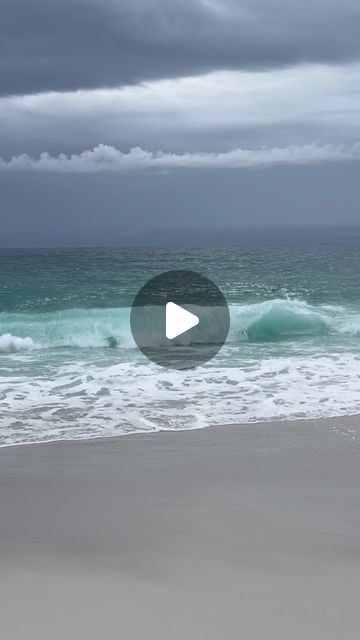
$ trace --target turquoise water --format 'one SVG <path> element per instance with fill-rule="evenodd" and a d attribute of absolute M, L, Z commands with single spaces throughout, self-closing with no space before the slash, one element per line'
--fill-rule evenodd
<path fill-rule="evenodd" d="M 79 438 L 165 429 L 185 429 L 218 424 L 277 419 L 354 414 L 360 411 L 360 245 L 355 244 L 302 247 L 266 247 L 203 249 L 116 249 L 0 251 L 0 444 Z M 192 269 L 209 277 L 222 289 L 230 305 L 231 323 L 228 341 L 216 358 L 205 366 L 191 372 L 166 371 L 147 361 L 134 345 L 129 328 L 130 305 L 138 290 L 149 278 L 167 269 Z"/>

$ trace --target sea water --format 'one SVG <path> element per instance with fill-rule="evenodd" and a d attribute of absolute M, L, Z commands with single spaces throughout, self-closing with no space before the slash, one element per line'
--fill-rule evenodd
<path fill-rule="evenodd" d="M 0 445 L 117 435 L 135 432 L 190 429 L 212 425 L 301 418 L 338 416 L 360 413 L 360 245 L 338 245 L 319 246 L 210 248 L 192 249 L 102 249 L 0 250 Z M 220 352 L 211 362 L 195 370 L 183 372 L 163 369 L 149 362 L 136 347 L 131 335 L 129 323 L 131 303 L 139 289 L 149 278 L 169 269 L 191 269 L 209 277 L 221 288 L 229 303 L 231 322 L 228 340 Z"/>

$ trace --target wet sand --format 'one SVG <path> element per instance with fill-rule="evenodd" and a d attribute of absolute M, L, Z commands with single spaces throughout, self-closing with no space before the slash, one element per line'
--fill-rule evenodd
<path fill-rule="evenodd" d="M 23 446 L 0 449 L 0 595 L 1 637 L 5 640 L 35 639 L 134 640 L 236 639 L 253 640 L 360 640 L 359 586 L 360 582 L 360 418 L 335 419 L 210 428 L 198 431 L 127 436 L 112 439 Z"/>

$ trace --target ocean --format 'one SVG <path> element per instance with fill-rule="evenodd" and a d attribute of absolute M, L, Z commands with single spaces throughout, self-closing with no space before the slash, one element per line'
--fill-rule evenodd
<path fill-rule="evenodd" d="M 360 245 L 356 244 L 340 245 L 177 249 L 96 249 L 0 250 L 0 445 L 120 435 L 129 433 L 188 429 L 225 424 L 358 414 L 360 410 Z M 224 293 L 229 304 L 231 321 L 228 340 L 215 358 L 201 368 L 184 372 L 164 369 L 148 361 L 136 347 L 131 335 L 129 321 L 131 304 L 136 294 L 149 278 L 169 269 L 189 269 L 209 277 Z"/>

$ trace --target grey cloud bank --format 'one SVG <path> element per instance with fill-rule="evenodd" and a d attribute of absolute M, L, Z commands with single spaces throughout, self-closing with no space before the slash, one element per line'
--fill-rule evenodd
<path fill-rule="evenodd" d="M 0 246 L 81 246 L 129 244 L 140 242 L 138 234 L 142 234 L 141 244 L 173 243 L 175 239 L 193 245 L 206 238 L 214 245 L 221 239 L 216 233 L 210 234 L 211 228 L 225 227 L 240 230 L 237 234 L 229 234 L 235 244 L 242 239 L 241 230 L 254 225 L 268 230 L 262 234 L 262 240 L 279 241 L 279 229 L 291 225 L 340 225 L 359 223 L 359 161 L 300 165 L 284 165 L 270 166 L 265 170 L 205 170 L 143 171 L 84 173 L 67 173 L 35 171 L 15 172 L 0 172 L 1 214 Z M 201 237 L 193 233 L 194 229 L 201 230 Z M 339 235 L 335 229 L 333 240 Z M 273 234 L 268 233 L 270 228 L 275 229 Z M 310 228 L 307 238 L 312 237 Z M 318 230 L 317 239 L 322 238 Z"/>
<path fill-rule="evenodd" d="M 360 138 L 360 64 L 354 63 L 343 65 L 307 65 L 264 72 L 215 72 L 201 76 L 156 81 L 118 89 L 88 90 L 44 93 L 30 96 L 8 97 L 0 99 L 0 156 L 6 157 L 26 153 L 35 157 L 45 150 L 54 155 L 65 153 L 78 153 L 79 149 L 90 149 L 102 142 L 108 145 L 127 150 L 137 146 L 151 150 L 162 149 L 167 152 L 179 154 L 188 151 L 225 152 L 235 147 L 247 148 L 299 146 L 315 143 L 320 146 L 332 143 L 349 145 Z"/>
<path fill-rule="evenodd" d="M 115 86 L 151 79 L 190 75 L 218 69 L 257 69 L 272 68 L 302 62 L 336 62 L 358 59 L 360 52 L 360 7 L 357 0 L 316 0 L 241 0 L 81 0 L 2 0 L 0 28 L 0 91 L 2 95 L 31 93 L 52 90 L 68 90 L 80 88 Z"/>
<path fill-rule="evenodd" d="M 267 229 L 264 238 L 288 226 L 356 224 L 359 218 L 360 98 L 360 7 L 358 0 L 290 0 L 2 0 L 0 20 L 0 246 L 67 246 L 140 242 L 172 242 L 175 236 L 188 244 L 206 236 L 206 230 L 220 227 L 242 230 L 252 224 Z M 228 238 L 240 237 L 231 231 Z"/>

